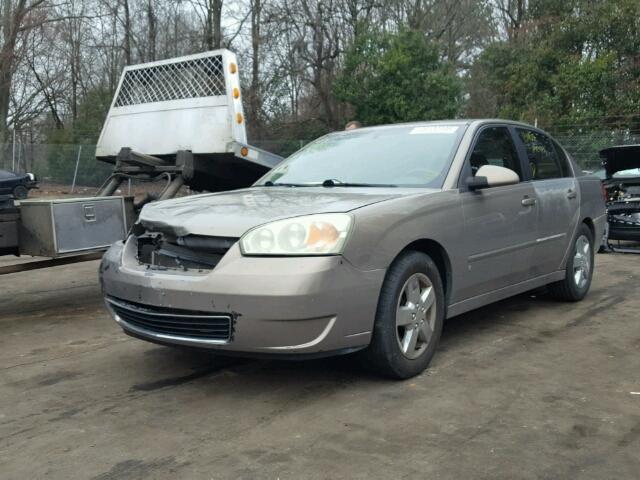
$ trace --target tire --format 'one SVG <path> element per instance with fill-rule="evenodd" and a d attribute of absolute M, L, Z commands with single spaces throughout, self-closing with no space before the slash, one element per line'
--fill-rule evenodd
<path fill-rule="evenodd" d="M 26 199 L 28 196 L 28 188 L 23 185 L 18 185 L 13 189 L 12 193 L 14 198 L 18 200 Z"/>
<path fill-rule="evenodd" d="M 444 291 L 439 270 L 429 255 L 412 251 L 403 254 L 392 263 L 384 280 L 379 299 L 374 326 L 372 341 L 363 354 L 368 367 L 373 367 L 378 374 L 397 379 L 406 379 L 419 374 L 427 368 L 434 354 L 440 339 L 444 319 L 445 305 Z"/>
<path fill-rule="evenodd" d="M 581 224 L 578 229 L 571 245 L 570 253 L 565 270 L 565 277 L 563 280 L 547 285 L 552 296 L 558 299 L 568 301 L 579 301 L 583 299 L 589 290 L 592 279 L 594 267 L 594 250 L 593 246 L 594 242 L 592 233 L 586 224 Z"/>

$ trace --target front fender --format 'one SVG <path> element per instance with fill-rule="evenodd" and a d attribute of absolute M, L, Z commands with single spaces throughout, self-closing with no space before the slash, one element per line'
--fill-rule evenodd
<path fill-rule="evenodd" d="M 365 270 L 386 269 L 401 251 L 416 241 L 431 240 L 443 246 L 450 256 L 452 271 L 456 271 L 464 267 L 465 263 L 451 254 L 460 240 L 464 224 L 461 204 L 457 190 L 445 191 L 397 198 L 360 208 L 352 212 L 355 218 L 353 230 L 345 249 L 344 256 L 359 269 Z"/>

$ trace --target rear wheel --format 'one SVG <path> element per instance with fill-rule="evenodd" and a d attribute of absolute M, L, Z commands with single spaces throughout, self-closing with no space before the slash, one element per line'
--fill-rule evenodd
<path fill-rule="evenodd" d="M 25 199 L 28 197 L 28 188 L 22 185 L 17 185 L 13 190 L 13 197 L 18 200 Z"/>
<path fill-rule="evenodd" d="M 559 299 L 570 301 L 577 301 L 582 300 L 590 288 L 593 272 L 594 259 L 593 236 L 590 229 L 585 224 L 581 224 L 574 239 L 572 250 L 567 262 L 564 279 L 549 285 L 549 289 L 552 295 Z"/>
<path fill-rule="evenodd" d="M 366 358 L 377 371 L 392 378 L 403 379 L 417 375 L 427 367 L 435 352 L 441 334 L 444 316 L 444 294 L 440 274 L 437 267 L 430 257 L 420 252 L 407 252 L 393 262 L 384 281 L 379 300 L 372 341 L 365 353 Z"/>

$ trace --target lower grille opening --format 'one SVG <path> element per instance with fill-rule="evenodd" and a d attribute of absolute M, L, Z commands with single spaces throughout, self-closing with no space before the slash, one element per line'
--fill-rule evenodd
<path fill-rule="evenodd" d="M 224 341 L 231 341 L 233 326 L 232 316 L 228 314 L 214 314 L 205 312 L 166 308 L 139 304 L 109 297 L 107 301 L 116 314 L 125 322 L 130 325 L 153 333 L 176 336 L 187 338 Z"/>
<path fill-rule="evenodd" d="M 169 269 L 184 270 L 211 271 L 236 241 L 236 238 L 218 237 L 208 237 L 193 235 L 189 235 L 181 237 L 173 237 L 167 234 L 146 232 L 142 235 L 137 236 L 137 258 L 139 262 L 149 268 L 164 270 Z"/>

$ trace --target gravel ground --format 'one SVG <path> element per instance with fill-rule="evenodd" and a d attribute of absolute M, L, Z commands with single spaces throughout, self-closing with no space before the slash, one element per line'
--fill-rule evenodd
<path fill-rule="evenodd" d="M 522 295 L 447 321 L 441 346 L 430 369 L 419 377 L 403 382 L 385 381 L 359 368 L 350 356 L 298 363 L 278 361 L 230 360 L 157 346 L 126 337 L 103 309 L 96 272 L 97 261 L 0 276 L 0 479 L 88 479 L 188 478 L 219 479 L 430 478 L 545 479 L 550 478 L 636 479 L 640 471 L 640 257 L 634 255 L 599 255 L 592 291 L 582 303 L 557 303 L 542 293 Z"/>

